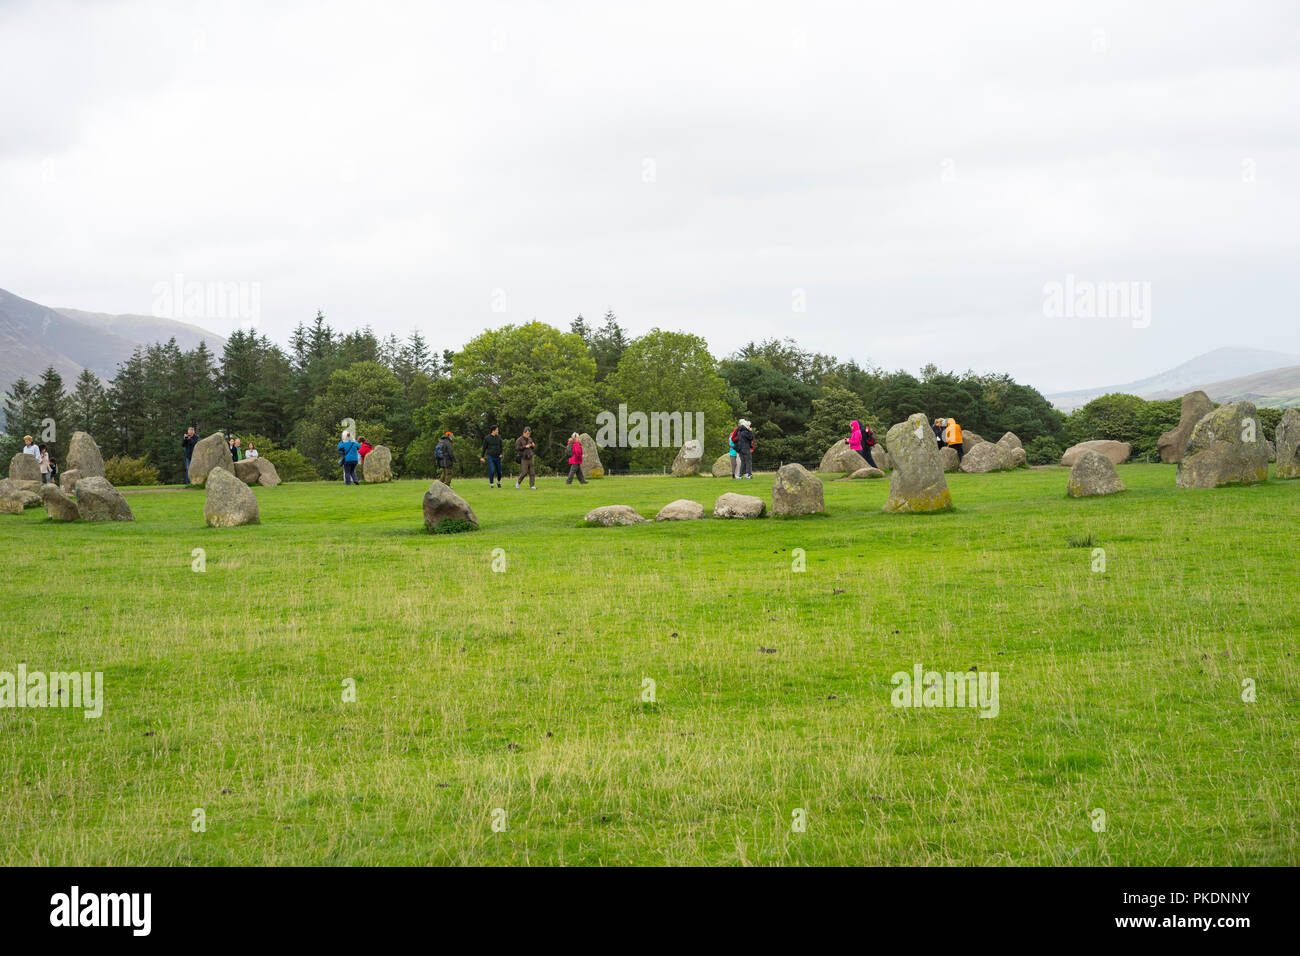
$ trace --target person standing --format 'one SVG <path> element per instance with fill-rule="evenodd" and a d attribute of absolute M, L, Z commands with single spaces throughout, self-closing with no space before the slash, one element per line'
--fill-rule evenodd
<path fill-rule="evenodd" d="M 480 457 L 480 463 L 486 461 L 488 468 L 488 475 L 489 487 L 494 487 L 493 482 L 495 476 L 495 488 L 501 488 L 503 443 L 499 433 L 499 427 L 494 425 L 483 441 Z"/>
<path fill-rule="evenodd" d="M 873 456 L 873 448 L 876 442 L 873 430 L 869 426 L 862 426 L 858 420 L 853 420 L 851 424 L 851 432 L 847 442 L 848 446 L 859 453 L 867 462 L 870 467 L 877 468 Z"/>
<path fill-rule="evenodd" d="M 944 434 L 946 423 L 943 418 L 935 418 L 933 425 L 933 429 L 938 448 L 942 449 L 945 445 Z"/>
<path fill-rule="evenodd" d="M 733 480 L 739 479 L 739 456 L 736 447 L 736 428 L 729 436 L 729 462 L 731 466 Z"/>
<path fill-rule="evenodd" d="M 947 445 L 955 449 L 958 455 L 960 462 L 964 453 L 962 427 L 952 418 L 948 418 L 944 434 L 944 439 Z"/>
<path fill-rule="evenodd" d="M 359 457 L 360 444 L 353 440 L 350 432 L 344 431 L 337 448 L 341 455 L 341 463 L 343 467 L 345 485 L 355 485 L 359 483 L 355 472 Z"/>
<path fill-rule="evenodd" d="M 575 432 L 572 435 L 567 448 L 569 455 L 568 460 L 570 467 L 566 485 L 571 484 L 575 475 L 583 486 L 587 483 L 582 471 L 583 449 L 579 434 Z"/>
<path fill-rule="evenodd" d="M 755 441 L 750 422 L 741 418 L 735 433 L 735 442 L 739 459 L 739 477 L 752 479 L 752 455 L 755 445 Z"/>
<path fill-rule="evenodd" d="M 183 437 L 181 443 L 183 448 L 185 467 L 185 473 L 186 483 L 189 484 L 189 474 L 193 451 L 195 446 L 199 440 L 196 434 L 195 428 L 191 426 Z"/>
<path fill-rule="evenodd" d="M 359 456 L 361 465 L 364 466 L 365 457 L 373 450 L 373 446 L 363 437 L 359 437 Z"/>
<path fill-rule="evenodd" d="M 536 444 L 532 437 L 530 427 L 525 427 L 520 437 L 515 440 L 516 458 L 520 465 L 520 473 L 515 485 L 516 489 L 520 488 L 524 477 L 528 478 L 530 490 L 535 490 L 535 457 Z"/>
<path fill-rule="evenodd" d="M 229 438 L 229 448 L 232 462 L 237 462 L 242 460 L 241 440 L 236 437 Z"/>
<path fill-rule="evenodd" d="M 441 469 L 440 480 L 449 487 L 452 483 L 455 458 L 453 444 L 453 435 L 452 431 L 446 431 L 435 448 L 435 458 Z"/>
<path fill-rule="evenodd" d="M 259 456 L 259 452 L 255 447 L 253 442 L 250 439 L 250 443 L 244 453 L 244 460 L 256 460 Z"/>
<path fill-rule="evenodd" d="M 32 436 L 26 435 L 24 438 L 24 447 L 21 449 L 22 453 L 32 456 L 39 464 L 40 458 L 40 448 L 35 444 Z"/>
<path fill-rule="evenodd" d="M 39 460 L 41 476 L 41 480 L 43 484 L 48 484 L 51 479 L 52 465 L 47 446 L 42 443 L 39 447 Z"/>

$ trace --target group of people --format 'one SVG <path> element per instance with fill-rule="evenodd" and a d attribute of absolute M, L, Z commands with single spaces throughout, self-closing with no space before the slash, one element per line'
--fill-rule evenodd
<path fill-rule="evenodd" d="M 31 435 L 24 435 L 24 445 L 21 452 L 32 457 L 38 462 L 42 483 L 49 483 L 57 477 L 57 468 L 51 456 L 47 445 L 43 443 L 37 445 Z"/>
<path fill-rule="evenodd" d="M 729 447 L 728 454 L 730 459 L 733 480 L 753 478 L 752 469 L 752 457 L 756 442 L 750 421 L 741 418 L 728 437 Z"/>
<path fill-rule="evenodd" d="M 964 454 L 963 434 L 961 427 L 954 418 L 936 418 L 933 423 L 933 429 L 939 449 L 951 446 L 957 452 L 959 462 Z"/>
<path fill-rule="evenodd" d="M 350 432 L 345 430 L 337 447 L 340 454 L 339 463 L 343 467 L 345 485 L 356 485 L 360 483 L 356 475 L 357 466 L 364 463 L 365 457 L 373 450 L 373 446 L 362 436 L 355 440 Z"/>
<path fill-rule="evenodd" d="M 228 439 L 227 444 L 232 463 L 243 460 L 255 460 L 261 455 L 251 439 L 245 447 L 241 439 L 233 436 Z M 189 483 L 189 475 L 194 449 L 200 440 L 196 433 L 196 429 L 191 425 L 182 437 L 181 441 L 184 457 L 186 482 Z"/>

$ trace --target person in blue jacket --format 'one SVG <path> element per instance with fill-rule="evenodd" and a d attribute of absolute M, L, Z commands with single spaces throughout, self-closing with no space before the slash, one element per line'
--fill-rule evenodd
<path fill-rule="evenodd" d="M 360 444 L 354 440 L 349 432 L 345 431 L 337 447 L 341 455 L 340 461 L 343 467 L 345 485 L 354 485 L 359 483 L 355 473 L 356 467 L 360 459 Z"/>

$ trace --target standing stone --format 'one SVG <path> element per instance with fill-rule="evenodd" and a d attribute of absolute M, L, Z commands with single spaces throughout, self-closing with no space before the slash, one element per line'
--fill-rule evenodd
<path fill-rule="evenodd" d="M 859 452 L 849 447 L 845 439 L 840 439 L 827 450 L 818 467 L 818 471 L 832 473 L 853 473 L 870 465 Z"/>
<path fill-rule="evenodd" d="M 1275 473 L 1278 478 L 1287 479 L 1300 478 L 1300 410 L 1293 408 L 1287 408 L 1275 430 L 1276 446 L 1276 466 Z"/>
<path fill-rule="evenodd" d="M 824 488 L 820 479 L 797 462 L 782 466 L 778 469 L 772 490 L 773 514 L 777 516 L 799 515 L 825 512 Z"/>
<path fill-rule="evenodd" d="M 1180 420 L 1178 426 L 1162 434 L 1158 440 L 1158 448 L 1162 462 L 1169 463 L 1177 463 L 1182 461 L 1193 429 L 1202 418 L 1213 410 L 1214 406 L 1206 393 L 1198 390 L 1184 395 L 1181 401 Z"/>
<path fill-rule="evenodd" d="M 1176 485 L 1181 488 L 1212 488 L 1235 483 L 1252 483 L 1266 481 L 1268 474 L 1268 454 L 1262 428 L 1253 403 L 1243 401 L 1223 405 L 1203 417 L 1193 429 L 1178 469 Z"/>
<path fill-rule="evenodd" d="M 369 483 L 384 483 L 392 481 L 393 477 L 391 468 L 392 456 L 391 450 L 383 444 L 374 446 L 364 459 L 362 470 L 364 480 Z"/>
<path fill-rule="evenodd" d="M 76 483 L 82 476 L 81 472 L 74 469 L 59 472 L 59 485 L 61 490 L 66 494 L 70 494 L 75 493 Z"/>
<path fill-rule="evenodd" d="M 1010 450 L 1016 448 L 1023 448 L 1022 442 L 1014 433 L 1007 431 L 996 443 Z"/>
<path fill-rule="evenodd" d="M 583 462 L 582 466 L 584 476 L 588 478 L 603 478 L 605 473 L 599 452 L 599 446 L 593 437 L 587 433 L 581 433 L 579 439 L 583 452 Z"/>
<path fill-rule="evenodd" d="M 426 491 L 423 500 L 423 514 L 425 526 L 428 531 L 434 531 L 446 521 L 466 521 L 478 527 L 478 521 L 471 507 L 447 485 L 439 480 L 434 480 Z"/>
<path fill-rule="evenodd" d="M 1079 443 L 1071 447 L 1064 452 L 1061 461 L 1062 466 L 1071 467 L 1088 451 L 1095 451 L 1107 457 L 1113 464 L 1117 465 L 1125 463 L 1131 455 L 1132 447 L 1129 443 L 1110 440 L 1092 440 Z"/>
<path fill-rule="evenodd" d="M 235 477 L 242 481 L 247 485 L 251 485 L 257 482 L 260 478 L 261 472 L 257 464 L 258 459 L 244 460 L 233 462 L 233 473 Z"/>
<path fill-rule="evenodd" d="M 601 506 L 590 511 L 585 515 L 584 520 L 589 523 L 608 527 L 617 526 L 624 526 L 642 523 L 648 523 L 646 519 L 629 506 L 624 505 Z"/>
<path fill-rule="evenodd" d="M 79 471 L 82 477 L 105 477 L 104 462 L 99 448 L 91 435 L 83 431 L 75 431 L 71 438 L 66 459 L 66 469 Z"/>
<path fill-rule="evenodd" d="M 1023 447 L 1012 447 L 1010 450 L 1012 467 L 1023 467 L 1027 466 L 1027 453 Z"/>
<path fill-rule="evenodd" d="M 281 481 L 273 463 L 262 457 L 255 459 L 259 471 L 258 484 L 266 487 L 274 487 L 279 485 Z"/>
<path fill-rule="evenodd" d="M 981 474 L 1001 470 L 1007 470 L 1015 467 L 1015 460 L 1011 451 L 998 443 L 982 442 L 964 452 L 959 469 L 965 473 Z"/>
<path fill-rule="evenodd" d="M 48 517 L 58 521 L 75 521 L 79 516 L 78 505 L 51 482 L 42 486 L 41 498 Z"/>
<path fill-rule="evenodd" d="M 729 454 L 723 454 L 713 463 L 710 474 L 714 477 L 732 477 L 734 474 L 734 467 L 732 463 L 735 459 Z"/>
<path fill-rule="evenodd" d="M 700 470 L 703 454 L 703 442 L 699 439 L 691 439 L 684 443 L 673 462 L 671 472 L 674 477 L 682 477 L 698 475 Z"/>
<path fill-rule="evenodd" d="M 18 452 L 13 457 L 10 464 L 8 475 L 11 480 L 18 481 L 33 481 L 40 482 L 41 475 L 39 463 L 36 458 L 29 454 Z"/>
<path fill-rule="evenodd" d="M 698 520 L 706 517 L 706 512 L 703 504 L 687 499 L 679 499 L 666 505 L 656 514 L 655 521 L 662 521 Z"/>
<path fill-rule="evenodd" d="M 259 522 L 259 512 L 257 500 L 247 483 L 222 467 L 215 467 L 207 474 L 205 484 L 205 504 L 204 511 L 205 523 L 212 527 L 232 527 Z"/>
<path fill-rule="evenodd" d="M 211 470 L 218 467 L 228 471 L 233 466 L 226 437 L 222 432 L 216 432 L 199 441 L 193 449 L 189 471 L 190 484 L 202 486 Z"/>
<path fill-rule="evenodd" d="M 942 467 L 944 472 L 951 472 L 959 470 L 960 466 L 960 458 L 955 448 L 945 446 L 939 450 Z"/>
<path fill-rule="evenodd" d="M 1081 497 L 1111 494 L 1126 490 L 1126 486 L 1119 477 L 1114 463 L 1100 452 L 1088 450 L 1081 455 L 1071 468 L 1067 484 L 1067 494 L 1072 497 Z"/>
<path fill-rule="evenodd" d="M 740 519 L 762 518 L 767 508 L 762 498 L 734 493 L 725 493 L 716 499 L 713 514 L 713 518 Z"/>
<path fill-rule="evenodd" d="M 886 437 L 894 468 L 890 478 L 890 495 L 881 510 L 887 513 L 922 513 L 946 509 L 952 506 L 952 498 L 944 474 L 942 463 L 932 430 L 924 414 L 915 413 L 906 420 L 891 427 Z"/>
<path fill-rule="evenodd" d="M 76 502 L 79 515 L 82 520 L 91 522 L 110 521 L 134 521 L 135 517 L 125 499 L 106 478 L 95 476 L 80 478 L 76 486 Z"/>

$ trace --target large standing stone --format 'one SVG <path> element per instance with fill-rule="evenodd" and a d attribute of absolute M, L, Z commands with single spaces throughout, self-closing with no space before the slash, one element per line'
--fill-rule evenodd
<path fill-rule="evenodd" d="M 728 453 L 718 457 L 713 464 L 711 470 L 712 477 L 734 477 L 734 466 L 732 463 L 736 460 Z"/>
<path fill-rule="evenodd" d="M 1293 408 L 1287 408 L 1275 430 L 1276 446 L 1276 466 L 1275 473 L 1278 478 L 1287 479 L 1300 478 L 1300 410 Z"/>
<path fill-rule="evenodd" d="M 982 441 L 972 448 L 964 450 L 960 466 L 961 472 L 978 474 L 1001 470 L 1007 470 L 1015 467 L 1015 460 L 1011 450 L 999 444 Z"/>
<path fill-rule="evenodd" d="M 362 470 L 364 480 L 369 483 L 385 483 L 393 480 L 391 465 L 392 461 L 392 454 L 390 449 L 383 444 L 374 446 L 364 459 Z"/>
<path fill-rule="evenodd" d="M 1072 497 L 1081 497 L 1111 494 L 1126 490 L 1124 483 L 1120 480 L 1114 463 L 1100 452 L 1089 450 L 1083 453 L 1072 466 L 1067 483 L 1067 494 Z"/>
<path fill-rule="evenodd" d="M 1107 457 L 1113 464 L 1117 465 L 1125 463 L 1131 455 L 1132 447 L 1129 443 L 1110 440 L 1092 440 L 1079 443 L 1066 450 L 1062 455 L 1061 464 L 1067 467 L 1072 467 L 1087 451 L 1095 451 Z"/>
<path fill-rule="evenodd" d="M 66 459 L 66 469 L 80 471 L 82 477 L 105 477 L 104 462 L 99 448 L 91 435 L 83 431 L 75 431 L 71 438 Z"/>
<path fill-rule="evenodd" d="M 82 476 L 81 472 L 74 469 L 61 471 L 59 474 L 59 485 L 62 491 L 66 494 L 71 494 L 75 493 L 76 483 Z"/>
<path fill-rule="evenodd" d="M 706 512 L 703 504 L 687 499 L 678 499 L 664 506 L 656 515 L 655 520 L 662 521 L 698 520 L 706 517 Z"/>
<path fill-rule="evenodd" d="M 1206 393 L 1198 390 L 1182 396 L 1179 425 L 1159 436 L 1157 447 L 1162 461 L 1166 463 L 1178 463 L 1183 459 L 1187 443 L 1196 424 L 1215 407 Z"/>
<path fill-rule="evenodd" d="M 742 519 L 762 518 L 767 508 L 762 498 L 734 493 L 724 493 L 716 499 L 713 514 L 713 518 Z"/>
<path fill-rule="evenodd" d="M 40 481 L 41 476 L 39 463 L 34 456 L 20 451 L 14 455 L 10 463 L 8 475 L 11 480 L 18 481 Z"/>
<path fill-rule="evenodd" d="M 257 500 L 247 483 L 222 467 L 212 468 L 206 477 L 204 515 L 206 525 L 214 527 L 232 527 L 259 522 L 259 512 Z"/>
<path fill-rule="evenodd" d="M 233 473 L 235 477 L 242 481 L 247 485 L 251 485 L 257 482 L 260 478 L 261 472 L 257 464 L 259 459 L 233 461 Z"/>
<path fill-rule="evenodd" d="M 40 496 L 48 517 L 54 520 L 63 521 L 73 521 L 79 517 L 78 505 L 66 495 L 62 490 L 52 483 L 44 484 Z"/>
<path fill-rule="evenodd" d="M 259 471 L 258 484 L 265 487 L 273 487 L 278 486 L 281 482 L 276 469 L 272 462 L 260 456 L 255 460 Z"/>
<path fill-rule="evenodd" d="M 624 505 L 601 506 L 588 512 L 585 516 L 584 520 L 589 523 L 596 524 L 608 527 L 615 526 L 623 526 L 648 522 L 645 518 L 635 511 L 632 507 Z"/>
<path fill-rule="evenodd" d="M 939 452 L 929 423 L 923 414 L 915 413 L 906 420 L 891 427 L 886 437 L 894 468 L 890 478 L 890 494 L 882 509 L 885 513 L 918 513 L 942 510 L 952 506 L 951 494 L 947 485 Z"/>
<path fill-rule="evenodd" d="M 945 446 L 939 450 L 939 453 L 942 466 L 944 472 L 951 472 L 959 470 L 960 466 L 960 458 L 955 448 Z"/>
<path fill-rule="evenodd" d="M 579 439 L 583 452 L 583 461 L 582 466 L 584 476 L 588 478 L 602 478 L 606 475 L 599 453 L 599 446 L 593 437 L 587 433 L 581 433 Z"/>
<path fill-rule="evenodd" d="M 673 462 L 671 472 L 674 477 L 681 477 L 699 475 L 703 454 L 703 442 L 699 439 L 691 439 L 684 443 Z"/>
<path fill-rule="evenodd" d="M 791 463 L 782 466 L 778 469 L 772 490 L 773 514 L 777 516 L 799 515 L 825 512 L 823 482 L 799 463 Z"/>
<path fill-rule="evenodd" d="M 232 465 L 228 441 L 222 432 L 216 432 L 199 441 L 193 448 L 189 471 L 190 484 L 202 486 L 213 469 L 218 467 L 228 471 Z"/>
<path fill-rule="evenodd" d="M 1268 453 L 1262 429 L 1253 403 L 1243 401 L 1223 405 L 1203 417 L 1195 426 L 1187 443 L 1184 456 L 1178 467 L 1176 486 L 1182 488 L 1212 488 L 1234 483 L 1250 483 L 1266 481 L 1268 474 Z"/>
<path fill-rule="evenodd" d="M 859 452 L 849 447 L 846 440 L 842 439 L 831 446 L 824 455 L 818 467 L 818 471 L 832 473 L 852 473 L 870 465 Z"/>
<path fill-rule="evenodd" d="M 95 476 L 80 478 L 76 486 L 76 499 L 78 512 L 81 519 L 89 522 L 112 521 L 134 521 L 135 517 L 125 499 L 106 478 Z"/>
<path fill-rule="evenodd" d="M 447 485 L 439 480 L 434 480 L 426 491 L 423 500 L 423 510 L 424 522 L 427 530 L 434 531 L 446 521 L 463 521 L 471 523 L 477 528 L 478 521 L 471 507 Z"/>

